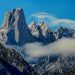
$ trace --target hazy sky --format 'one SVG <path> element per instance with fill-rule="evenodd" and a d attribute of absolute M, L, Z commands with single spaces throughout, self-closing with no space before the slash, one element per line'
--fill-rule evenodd
<path fill-rule="evenodd" d="M 0 26 L 2 24 L 4 16 L 4 13 L 9 10 L 12 10 L 14 8 L 21 7 L 25 10 L 24 11 L 26 18 L 26 20 L 29 25 L 30 22 L 31 21 L 34 19 L 30 20 L 31 13 L 32 14 L 34 14 L 38 12 L 45 12 L 58 18 L 64 18 L 68 19 L 75 20 L 75 0 L 0 0 Z"/>

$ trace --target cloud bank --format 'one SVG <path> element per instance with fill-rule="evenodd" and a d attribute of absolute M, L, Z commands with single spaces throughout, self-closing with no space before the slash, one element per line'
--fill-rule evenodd
<path fill-rule="evenodd" d="M 75 39 L 67 38 L 63 38 L 55 42 L 48 45 L 43 46 L 41 43 L 33 43 L 27 44 L 23 47 L 25 48 L 25 52 L 28 56 L 27 60 L 28 59 L 32 59 L 31 60 L 34 58 L 37 58 L 43 56 L 55 54 L 61 53 L 64 54 L 68 54 L 75 53 Z"/>

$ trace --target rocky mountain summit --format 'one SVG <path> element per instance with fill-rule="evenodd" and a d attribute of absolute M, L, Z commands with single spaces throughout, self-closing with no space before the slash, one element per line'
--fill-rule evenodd
<path fill-rule="evenodd" d="M 52 31 L 48 26 L 46 23 L 42 22 L 38 25 L 36 25 L 35 21 L 34 24 L 32 22 L 29 26 L 29 28 L 31 32 L 34 37 L 35 41 L 41 42 L 45 44 L 55 41 L 55 39 L 54 35 Z"/>
<path fill-rule="evenodd" d="M 0 41 L 3 42 L 4 42 L 9 45 L 17 45 L 21 46 L 26 44 L 27 43 L 36 42 L 40 42 L 46 44 L 53 42 L 58 39 L 62 39 L 60 38 L 64 37 L 68 38 L 69 37 L 74 37 L 75 33 L 75 31 L 73 29 L 65 28 L 67 27 L 62 28 L 64 27 L 60 27 L 55 31 L 54 31 L 50 28 L 49 27 L 45 22 L 41 22 L 40 24 L 35 24 L 37 23 L 33 22 L 28 26 L 25 20 L 25 18 L 24 13 L 22 8 L 16 8 L 18 9 L 13 9 L 13 10 L 6 13 L 5 16 L 3 24 L 0 30 Z"/>
<path fill-rule="evenodd" d="M 25 21 L 25 18 L 24 13 L 22 8 L 16 8 L 18 9 L 13 9 L 13 10 L 6 13 L 5 16 L 4 21 L 2 27 L 2 29 L 7 30 L 4 32 L 6 32 L 7 40 L 6 39 L 6 44 L 15 44 L 22 45 L 26 43 L 27 42 L 32 42 L 33 40 L 32 35 L 29 30 L 28 26 Z M 4 34 L 5 34 L 6 33 L 4 33 Z"/>

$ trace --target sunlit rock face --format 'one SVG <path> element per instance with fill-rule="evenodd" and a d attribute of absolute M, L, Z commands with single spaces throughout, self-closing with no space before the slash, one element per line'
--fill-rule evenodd
<path fill-rule="evenodd" d="M 14 44 L 23 45 L 28 42 L 32 42 L 33 40 L 33 38 L 29 30 L 28 26 L 25 21 L 25 18 L 24 13 L 22 8 L 16 8 L 18 9 L 13 9 L 13 10 L 6 13 L 5 17 L 2 28 L 7 29 L 7 42 L 5 43 L 10 44 Z"/>
<path fill-rule="evenodd" d="M 48 26 L 46 23 L 42 22 L 39 22 L 41 23 L 37 25 L 35 22 L 32 22 L 29 26 L 29 28 L 32 34 L 35 38 L 35 41 L 41 42 L 45 44 L 52 42 L 55 40 L 53 32 Z"/>
<path fill-rule="evenodd" d="M 54 33 L 49 27 L 46 23 L 42 22 L 41 22 L 39 26 L 42 31 L 42 34 L 45 38 L 45 42 L 48 43 L 55 41 Z"/>
<path fill-rule="evenodd" d="M 39 32 L 38 27 L 35 22 L 32 22 L 29 26 L 29 28 L 33 36 L 38 37 L 39 36 Z"/>

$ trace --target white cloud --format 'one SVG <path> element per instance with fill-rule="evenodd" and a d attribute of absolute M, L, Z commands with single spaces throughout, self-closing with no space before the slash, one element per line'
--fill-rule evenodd
<path fill-rule="evenodd" d="M 54 24 L 58 24 L 59 22 L 63 22 L 66 23 L 64 22 L 71 24 L 75 24 L 75 21 L 67 19 L 60 19 L 53 21 Z"/>
<path fill-rule="evenodd" d="M 42 21 L 46 22 L 49 26 L 49 27 L 53 28 L 61 26 L 71 27 L 71 28 L 75 29 L 75 21 L 74 20 L 66 19 L 61 19 L 54 16 L 45 12 L 38 12 L 33 14 L 29 17 L 34 17 L 38 22 L 38 24 L 41 20 Z M 46 19 L 47 19 L 47 20 L 46 21 Z"/>
<path fill-rule="evenodd" d="M 32 61 L 33 58 L 37 58 L 43 56 L 52 54 L 56 54 L 60 53 L 65 54 L 75 53 L 75 39 L 67 38 L 63 38 L 55 42 L 48 45 L 43 46 L 41 43 L 33 43 L 27 44 L 24 46 L 25 50 L 25 53 L 29 56 L 27 57 L 29 58 L 25 57 L 30 60 L 31 59 Z"/>
<path fill-rule="evenodd" d="M 55 20 L 51 22 L 51 24 L 53 27 L 57 26 L 58 27 L 63 26 L 64 27 L 68 27 L 74 29 L 75 29 L 75 21 L 74 20 L 64 19 L 57 19 L 59 20 Z"/>
<path fill-rule="evenodd" d="M 40 19 L 44 19 L 44 18 L 48 17 L 48 14 L 44 12 L 37 12 L 39 13 L 35 13 L 31 15 L 31 17 L 35 17 Z"/>
<path fill-rule="evenodd" d="M 57 18 L 45 12 L 38 12 L 33 14 L 29 17 L 35 17 L 35 18 L 40 20 L 49 19 L 50 21 L 54 20 L 58 19 Z"/>

